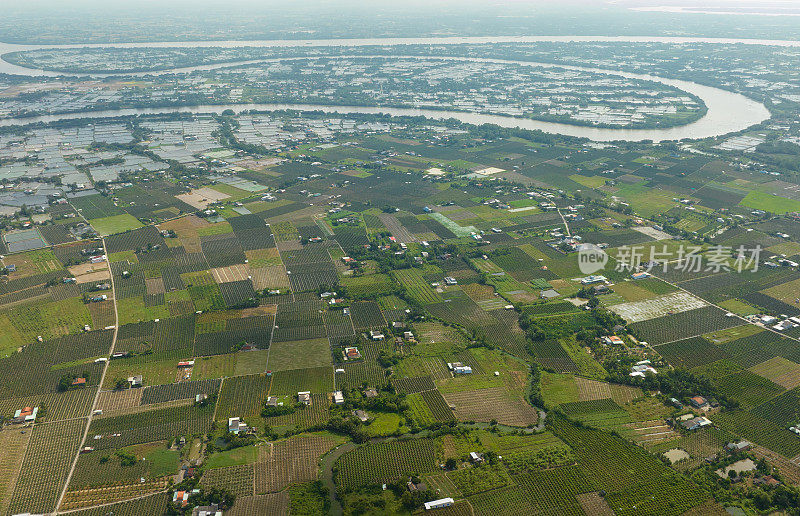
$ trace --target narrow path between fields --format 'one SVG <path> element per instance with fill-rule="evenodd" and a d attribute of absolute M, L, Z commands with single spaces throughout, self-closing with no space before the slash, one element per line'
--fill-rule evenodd
<path fill-rule="evenodd" d="M 62 490 L 55 506 L 53 514 L 57 514 L 60 507 L 66 494 L 77 464 L 78 459 L 80 455 L 80 451 L 85 445 L 91 423 L 97 406 L 104 381 L 111 361 L 110 358 L 113 354 L 117 340 L 119 325 L 119 321 L 116 290 L 113 272 L 111 270 L 111 264 L 108 259 L 108 255 L 105 238 L 101 239 L 103 250 L 110 273 L 112 294 L 115 318 L 113 338 L 108 354 L 108 359 L 105 364 L 98 384 L 97 389 L 88 417 L 80 445 L 73 460 Z"/>

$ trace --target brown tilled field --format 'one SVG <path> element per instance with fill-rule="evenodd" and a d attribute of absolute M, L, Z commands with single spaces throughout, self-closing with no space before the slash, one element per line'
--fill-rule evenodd
<path fill-rule="evenodd" d="M 609 384 L 576 376 L 575 380 L 578 392 L 578 401 L 588 401 L 612 398 L 611 391 Z"/>
<path fill-rule="evenodd" d="M 256 290 L 272 289 L 287 290 L 291 287 L 285 268 L 281 265 L 267 267 L 250 269 L 250 274 Z"/>
<path fill-rule="evenodd" d="M 0 513 L 5 514 L 17 480 L 31 433 L 30 431 L 23 432 L 20 428 L 9 427 L 0 431 Z"/>
<path fill-rule="evenodd" d="M 592 492 L 575 495 L 585 514 L 596 516 L 614 516 L 614 512 L 610 507 L 604 498 L 601 497 L 598 492 Z"/>
<path fill-rule="evenodd" d="M 166 230 L 173 230 L 178 236 L 178 242 L 190 253 L 197 253 L 202 251 L 201 246 L 200 239 L 197 232 L 198 228 L 209 225 L 209 223 L 203 219 L 194 215 L 190 215 L 166 222 L 159 225 L 159 229 Z M 176 239 L 167 239 L 168 246 Z"/>
<path fill-rule="evenodd" d="M 145 278 L 146 292 L 148 295 L 163 294 L 165 293 L 165 288 L 162 277 L 155 278 Z"/>
<path fill-rule="evenodd" d="M 144 389 L 127 389 L 120 391 L 102 391 L 98 399 L 97 408 L 103 410 L 104 414 L 112 413 L 139 406 L 140 405 L 142 396 Z"/>
<path fill-rule="evenodd" d="M 510 398 L 508 392 L 502 388 L 491 388 L 443 394 L 446 400 L 450 405 L 455 405 L 455 414 L 458 419 L 464 421 L 477 421 L 488 422 L 495 418 L 499 423 L 512 426 L 523 427 L 534 424 L 538 421 L 538 411 L 523 400 Z"/>
<path fill-rule="evenodd" d="M 282 491 L 284 492 L 261 495 L 241 497 L 237 498 L 232 509 L 226 512 L 226 516 L 250 516 L 256 514 L 266 516 L 282 516 L 289 513 L 289 496 L 288 491 Z"/>
<path fill-rule="evenodd" d="M 126 484 L 96 488 L 89 488 L 72 491 L 66 493 L 59 510 L 68 510 L 107 504 L 131 499 L 163 491 L 168 487 L 171 477 L 164 477 L 159 479 L 149 481 L 142 483 L 130 484 Z"/>
<path fill-rule="evenodd" d="M 240 264 L 227 267 L 223 267 L 212 269 L 210 271 L 217 284 L 237 281 L 248 280 L 249 271 L 247 265 Z"/>
<path fill-rule="evenodd" d="M 259 460 L 255 465 L 255 487 L 256 493 L 261 494 L 281 491 L 291 483 L 312 481 L 317 479 L 318 463 L 323 454 L 341 442 L 341 439 L 329 436 L 303 436 L 261 447 Z"/>

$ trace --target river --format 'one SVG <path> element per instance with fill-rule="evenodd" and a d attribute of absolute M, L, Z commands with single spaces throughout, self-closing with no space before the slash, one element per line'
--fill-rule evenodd
<path fill-rule="evenodd" d="M 0 127 L 36 122 L 49 122 L 66 119 L 93 118 L 178 112 L 205 113 L 218 113 L 226 109 L 271 111 L 288 109 L 321 111 L 340 114 L 357 113 L 423 116 L 435 119 L 453 118 L 469 124 L 489 123 L 509 128 L 516 127 L 602 141 L 624 140 L 631 141 L 651 140 L 657 141 L 706 138 L 739 131 L 768 119 L 771 115 L 763 104 L 736 93 L 687 81 L 607 69 L 494 59 L 429 56 L 388 56 L 402 58 L 466 60 L 588 71 L 657 82 L 694 94 L 704 101 L 709 110 L 704 117 L 687 125 L 661 129 L 598 128 L 533 120 L 507 116 L 464 112 L 408 108 L 290 104 L 249 104 L 198 106 L 175 108 L 149 108 L 102 111 L 0 120 Z M 560 37 L 527 36 L 519 37 L 390 38 L 382 39 L 314 40 L 233 41 L 129 43 L 79 45 L 17 45 L 0 43 L 0 53 L 32 49 L 88 48 L 251 47 L 298 47 L 323 46 L 332 47 L 417 44 L 433 44 L 564 42 L 689 43 L 755 44 L 759 45 L 800 46 L 800 41 L 653 37 L 591 37 L 569 36 Z M 220 63 L 153 72 L 148 74 L 183 73 L 247 64 L 275 61 L 279 58 L 233 63 Z M 0 73 L 59 76 L 64 74 L 21 67 L 1 60 Z M 371 57 L 367 56 L 340 56 L 345 57 Z"/>

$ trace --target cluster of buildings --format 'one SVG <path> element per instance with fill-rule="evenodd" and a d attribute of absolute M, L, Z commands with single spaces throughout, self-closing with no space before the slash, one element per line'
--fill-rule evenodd
<path fill-rule="evenodd" d="M 753 315 L 747 316 L 747 319 L 752 323 L 779 331 L 785 331 L 800 326 L 800 317 L 796 316 L 788 317 L 784 315 L 779 318 L 779 317 L 764 314 Z"/>

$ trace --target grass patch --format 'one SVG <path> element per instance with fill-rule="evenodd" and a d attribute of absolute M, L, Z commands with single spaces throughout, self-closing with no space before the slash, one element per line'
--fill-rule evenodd
<path fill-rule="evenodd" d="M 129 214 L 123 214 L 89 220 L 92 227 L 102 236 L 106 236 L 140 228 L 144 225 L 136 218 Z"/>

